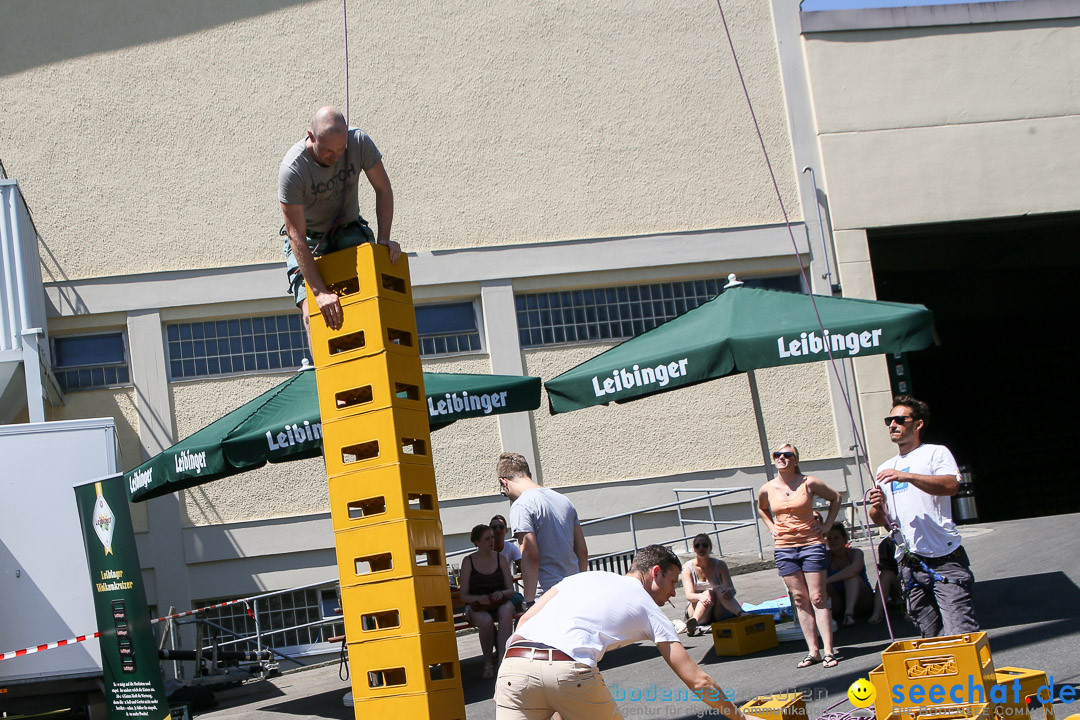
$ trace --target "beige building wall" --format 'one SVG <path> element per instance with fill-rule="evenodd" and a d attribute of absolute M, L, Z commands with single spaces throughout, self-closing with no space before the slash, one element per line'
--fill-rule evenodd
<path fill-rule="evenodd" d="M 363 3 L 349 16 L 351 121 L 368 131 L 381 150 L 398 199 L 393 233 L 405 248 L 416 251 L 764 224 L 781 218 L 714 6 L 649 4 L 630 10 L 611 0 L 526 6 L 504 0 L 493 3 Z M 25 3 L 3 0 L 0 11 L 7 20 L 0 45 L 0 91 L 9 110 L 0 119 L 5 165 L 33 200 L 36 223 L 44 238 L 46 275 L 55 280 L 280 261 L 279 214 L 275 173 L 286 148 L 302 137 L 313 110 L 323 103 L 346 104 L 341 2 L 199 3 L 178 8 L 162 3 Z M 799 217 L 768 6 L 756 0 L 738 0 L 727 8 L 756 107 L 793 218 Z M 370 191 L 360 205 L 374 216 Z"/>
<path fill-rule="evenodd" d="M 483 318 L 484 352 L 425 360 L 426 370 L 491 373 L 512 364 L 547 379 L 609 346 L 603 343 L 521 350 L 512 318 L 480 301 L 500 282 L 516 293 L 717 277 L 789 274 L 820 260 L 804 224 L 804 177 L 796 165 L 770 4 L 756 0 L 732 0 L 723 6 L 794 233 L 788 235 L 715 6 L 655 3 L 633 7 L 607 0 L 529 6 L 511 2 L 350 4 L 350 121 L 368 131 L 382 151 L 397 199 L 393 235 L 412 256 L 417 298 L 422 301 L 476 300 Z M 53 312 L 52 334 L 127 329 L 138 388 L 70 394 L 58 417 L 122 414 L 126 469 L 283 380 L 282 372 L 171 382 L 161 361 L 162 333 L 169 322 L 287 313 L 275 175 L 282 155 L 304 132 L 311 113 L 322 103 L 346 104 L 340 3 L 334 0 L 161 3 L 0 0 L 0 93 L 10 111 L 0 114 L 0 156 L 32 205 Z M 573 490 L 586 518 L 609 512 L 602 500 L 612 483 L 628 483 L 622 502 L 639 506 L 670 501 L 674 482 L 756 484 L 764 477 L 746 378 L 736 377 L 632 404 L 551 417 L 545 404 L 526 418 L 470 419 L 435 433 L 433 443 L 445 529 L 456 536 L 507 505 L 494 495 L 492 463 L 500 449 L 534 451 L 545 483 Z M 316 580 L 332 565 L 325 478 L 320 460 L 273 465 L 151 502 L 141 521 L 163 601 L 175 602 L 177 571 L 160 563 L 181 563 L 191 597 L 213 597 Z M 825 462 L 840 487 L 847 477 L 824 365 L 759 373 L 769 442 L 795 441 L 808 461 Z M 360 208 L 374 221 L 372 193 L 364 191 Z"/>

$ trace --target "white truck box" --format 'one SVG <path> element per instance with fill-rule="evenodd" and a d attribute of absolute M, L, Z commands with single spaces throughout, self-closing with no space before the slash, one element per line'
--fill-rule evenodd
<path fill-rule="evenodd" d="M 89 573 L 73 487 L 117 472 L 117 447 L 115 423 L 111 418 L 38 423 L 0 425 L 0 637 L 0 653 L 96 632 L 97 627 Z M 0 689 L 14 690 L 13 686 L 42 682 L 55 689 L 57 681 L 101 675 L 101 662 L 98 640 L 91 640 L 0 662 Z"/>

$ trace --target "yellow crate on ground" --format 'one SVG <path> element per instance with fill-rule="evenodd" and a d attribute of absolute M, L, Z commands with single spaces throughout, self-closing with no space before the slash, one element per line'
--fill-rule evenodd
<path fill-rule="evenodd" d="M 332 523 L 335 531 L 345 531 L 360 527 L 405 519 L 439 520 L 439 514 L 434 467 L 430 465 L 405 463 L 381 466 L 338 475 L 329 480 L 329 494 Z"/>
<path fill-rule="evenodd" d="M 344 587 L 341 591 L 347 642 L 361 642 L 392 637 L 454 631 L 454 618 L 448 577 L 444 572 L 437 576 L 420 576 Z"/>
<path fill-rule="evenodd" d="M 392 300 L 412 305 L 413 301 L 407 256 L 403 253 L 396 263 L 390 264 L 388 248 L 372 244 L 365 244 L 324 255 L 315 259 L 320 275 L 331 291 L 335 292 L 343 306 L 352 303 L 376 297 Z M 311 292 L 308 287 L 308 309 L 310 315 L 317 315 Z"/>
<path fill-rule="evenodd" d="M 990 720 L 992 713 L 990 703 L 975 703 L 973 704 L 941 705 L 899 709 L 888 716 L 889 720 Z"/>
<path fill-rule="evenodd" d="M 336 330 L 329 329 L 317 316 L 310 319 L 312 350 L 314 365 L 319 368 L 385 351 L 411 357 L 419 357 L 419 350 L 414 309 L 412 305 L 379 298 L 373 298 L 343 307 L 344 316 L 342 326 Z"/>
<path fill-rule="evenodd" d="M 767 696 L 759 696 L 744 704 L 740 709 L 743 714 L 773 720 L 805 720 L 807 711 L 802 693 L 797 692 Z"/>
<path fill-rule="evenodd" d="M 335 533 L 340 585 L 344 587 L 364 583 L 374 583 L 413 576 L 446 576 L 445 557 L 441 522 L 435 520 L 399 520 Z"/>
<path fill-rule="evenodd" d="M 360 718 L 378 720 L 465 720 L 464 698 L 462 689 L 453 689 L 434 692 L 402 695 L 395 695 L 366 700 L 354 701 L 355 717 Z"/>
<path fill-rule="evenodd" d="M 772 616 L 764 615 L 745 614 L 732 619 L 711 623 L 715 654 L 721 656 L 740 656 L 775 647 L 779 645 Z"/>
<path fill-rule="evenodd" d="M 323 423 L 330 422 L 393 406 L 412 410 L 425 411 L 427 407 L 424 390 L 422 365 L 419 357 L 407 357 L 394 353 L 381 352 L 374 355 L 359 357 L 347 363 L 339 363 L 316 369 L 320 414 Z"/>
<path fill-rule="evenodd" d="M 1049 681 L 1045 672 L 1036 670 L 1012 667 L 997 667 L 996 672 L 996 684 L 1004 688 L 1004 698 L 992 697 L 986 698 L 996 703 L 996 715 L 1003 720 L 1014 718 L 1025 720 L 1031 716 L 1031 710 L 1041 706 L 1046 720 L 1056 720 L 1052 701 L 1052 692 L 1048 690 L 1042 694 L 1045 702 L 1038 695 L 1040 688 L 1049 687 Z"/>
<path fill-rule="evenodd" d="M 407 694 L 432 692 L 461 688 L 461 681 L 456 638 L 456 633 L 450 632 L 405 636 L 347 644 L 353 681 L 354 701 Z"/>
<path fill-rule="evenodd" d="M 977 632 L 957 635 L 894 642 L 881 653 L 886 681 L 889 688 L 901 686 L 906 701 L 901 705 L 916 704 L 907 702 L 912 688 L 918 686 L 924 696 L 933 685 L 943 686 L 947 699 L 953 686 L 963 685 L 963 698 L 968 698 L 969 682 L 983 687 L 984 699 L 996 680 L 995 670 L 986 633 Z"/>
<path fill-rule="evenodd" d="M 892 711 L 893 707 L 891 697 L 891 692 L 885 677 L 884 665 L 878 665 L 876 668 L 868 673 L 868 677 L 875 690 L 875 702 L 874 707 L 876 720 L 886 720 Z"/>
<path fill-rule="evenodd" d="M 322 423 L 325 464 L 329 478 L 359 470 L 400 463 L 432 465 L 430 430 L 427 412 L 391 407 L 335 421 Z"/>

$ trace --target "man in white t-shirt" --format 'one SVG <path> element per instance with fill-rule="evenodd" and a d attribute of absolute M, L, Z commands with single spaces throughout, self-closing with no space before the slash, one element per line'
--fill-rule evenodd
<path fill-rule="evenodd" d="M 540 486 L 532 480 L 528 463 L 524 457 L 515 453 L 501 453 L 497 465 L 497 473 L 501 491 L 512 500 L 509 525 L 517 538 L 521 553 L 522 592 L 526 609 L 543 593 L 568 576 L 588 569 L 588 550 L 576 510 L 571 502 L 559 493 Z"/>
<path fill-rule="evenodd" d="M 514 564 L 521 559 L 521 552 L 516 544 L 507 541 L 508 524 L 504 516 L 496 513 L 489 522 L 489 525 L 492 529 L 494 536 L 496 551 L 502 553 L 507 560 L 512 571 L 516 568 Z"/>
<path fill-rule="evenodd" d="M 973 607 L 971 590 L 974 581 L 968 558 L 953 520 L 950 499 L 958 491 L 960 475 L 955 459 L 947 447 L 922 443 L 921 434 L 930 413 L 927 404 L 908 396 L 898 396 L 886 421 L 892 441 L 898 445 L 899 454 L 881 465 L 876 476 L 878 485 L 870 491 L 871 517 L 875 523 L 888 527 L 893 520 L 903 542 L 897 542 L 897 559 L 910 613 L 917 623 L 924 638 L 951 635 L 979 630 Z"/>
<path fill-rule="evenodd" d="M 680 643 L 672 623 L 660 609 L 673 595 L 680 578 L 681 564 L 677 556 L 667 547 L 652 544 L 637 553 L 626 576 L 600 571 L 579 573 L 567 578 L 545 593 L 520 621 L 510 641 L 497 678 L 495 696 L 497 720 L 536 720 L 557 712 L 566 720 L 593 720 L 622 717 L 596 665 L 606 651 L 640 641 L 653 641 L 675 674 L 705 703 L 719 710 L 729 720 L 745 720 L 714 680 L 697 665 Z"/>

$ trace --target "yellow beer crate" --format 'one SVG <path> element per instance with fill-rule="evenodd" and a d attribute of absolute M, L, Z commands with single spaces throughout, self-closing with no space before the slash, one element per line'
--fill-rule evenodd
<path fill-rule="evenodd" d="M 352 675 L 354 701 L 415 693 L 427 693 L 461 688 L 461 681 L 456 636 L 454 631 L 405 636 L 347 644 Z"/>
<path fill-rule="evenodd" d="M 875 698 L 874 707 L 876 720 L 886 720 L 892 711 L 891 691 L 886 679 L 883 665 L 878 665 L 876 668 L 868 673 L 869 679 L 875 690 Z"/>
<path fill-rule="evenodd" d="M 453 689 L 433 692 L 401 695 L 394 695 L 372 699 L 354 701 L 355 717 L 376 720 L 465 720 L 464 699 L 462 689 Z"/>
<path fill-rule="evenodd" d="M 996 672 L 996 684 L 1004 687 L 1004 701 L 992 697 L 986 698 L 996 703 L 996 715 L 1003 720 L 1019 719 L 1024 720 L 1031 717 L 1031 710 L 1041 706 L 1046 720 L 1056 720 L 1052 701 L 1052 692 L 1044 692 L 1045 702 L 1039 696 L 1039 689 L 1049 685 L 1048 676 L 1042 671 L 1012 667 L 997 667 Z"/>
<path fill-rule="evenodd" d="M 438 576 L 419 576 L 344 587 L 341 591 L 347 642 L 361 642 L 392 637 L 454 631 L 454 617 L 448 577 L 444 571 Z"/>
<path fill-rule="evenodd" d="M 715 622 L 711 624 L 715 653 L 719 656 L 741 656 L 778 646 L 778 642 L 773 618 L 769 615 L 744 614 L 740 616 L 719 622 Z"/>
<path fill-rule="evenodd" d="M 888 720 L 991 720 L 991 705 L 987 703 L 974 703 L 970 704 L 946 705 L 929 705 L 922 707 L 900 708 L 888 716 Z"/>
<path fill-rule="evenodd" d="M 766 696 L 759 696 L 744 704 L 740 709 L 744 715 L 750 715 L 768 720 L 805 720 L 807 711 L 802 693 L 796 692 L 786 694 Z"/>
<path fill-rule="evenodd" d="M 409 304 L 413 302 L 407 255 L 402 254 L 396 263 L 390 264 L 388 248 L 366 243 L 359 246 L 345 249 L 324 255 L 315 259 L 320 275 L 331 291 L 335 292 L 343 306 L 372 298 L 379 297 Z M 320 315 L 308 287 L 308 315 Z"/>
<path fill-rule="evenodd" d="M 393 407 L 422 411 L 426 410 L 422 365 L 419 357 L 407 357 L 393 353 L 381 352 L 374 355 L 356 358 L 350 362 L 334 364 L 316 369 L 320 414 L 322 421 L 326 423 L 372 411 Z"/>
<path fill-rule="evenodd" d="M 338 532 L 365 526 L 405 519 L 439 520 L 439 514 L 434 466 L 409 463 L 401 463 L 360 470 L 335 476 L 329 480 L 329 495 L 333 529 Z"/>
<path fill-rule="evenodd" d="M 446 576 L 444 544 L 441 523 L 436 520 L 400 520 L 335 533 L 336 551 L 341 587 L 365 583 L 374 583 L 413 576 Z"/>
<path fill-rule="evenodd" d="M 354 471 L 386 465 L 402 463 L 431 465 L 430 429 L 427 412 L 391 407 L 321 424 L 327 474 L 329 478 Z"/>
<path fill-rule="evenodd" d="M 374 298 L 361 301 L 343 308 L 344 316 L 342 326 L 336 330 L 329 329 L 319 317 L 312 317 L 310 322 L 313 362 L 319 368 L 385 351 L 411 357 L 419 357 L 419 350 L 414 309 L 412 305 L 379 298 Z"/>
<path fill-rule="evenodd" d="M 976 632 L 957 635 L 894 642 L 882 652 L 883 665 L 888 688 L 901 686 L 906 700 L 912 687 L 919 686 L 924 694 L 935 684 L 944 687 L 947 698 L 953 686 L 962 685 L 963 698 L 968 698 L 969 677 L 972 684 L 982 685 L 984 698 L 997 679 L 986 632 Z"/>

